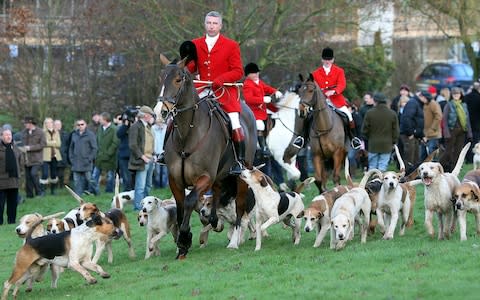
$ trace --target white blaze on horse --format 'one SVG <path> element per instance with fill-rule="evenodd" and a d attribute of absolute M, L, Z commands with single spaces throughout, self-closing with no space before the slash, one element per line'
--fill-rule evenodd
<path fill-rule="evenodd" d="M 287 179 L 299 180 L 300 176 L 300 172 L 296 166 L 296 157 L 293 157 L 289 163 L 285 163 L 283 160 L 283 155 L 291 140 L 292 139 L 295 121 L 296 110 L 300 101 L 300 98 L 296 92 L 286 92 L 277 104 L 279 110 L 272 117 L 275 121 L 275 126 L 272 128 L 267 137 L 267 144 L 274 158 L 286 172 Z"/>

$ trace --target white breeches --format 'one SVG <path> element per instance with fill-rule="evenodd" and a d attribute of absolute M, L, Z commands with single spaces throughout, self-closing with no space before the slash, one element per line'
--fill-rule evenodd
<path fill-rule="evenodd" d="M 231 121 L 232 129 L 233 130 L 237 129 L 241 127 L 239 117 L 239 113 L 237 112 L 230 112 L 232 113 L 228 113 L 228 117 L 229 116 Z"/>
<path fill-rule="evenodd" d="M 264 131 L 265 129 L 265 122 L 262 120 L 256 120 L 256 123 L 257 131 Z"/>
<path fill-rule="evenodd" d="M 343 106 L 339 108 L 338 109 L 343 112 L 347 115 L 348 119 L 350 122 L 353 121 L 353 118 L 351 113 L 347 106 Z"/>

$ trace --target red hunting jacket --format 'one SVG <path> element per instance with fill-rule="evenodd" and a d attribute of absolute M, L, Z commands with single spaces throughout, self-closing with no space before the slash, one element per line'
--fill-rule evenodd
<path fill-rule="evenodd" d="M 270 95 L 276 92 L 277 90 L 260 80 L 258 84 L 248 78 L 244 82 L 243 89 L 243 93 L 245 100 L 247 104 L 251 109 L 255 116 L 255 120 L 267 120 L 267 105 L 264 101 L 263 97 L 266 95 Z"/>
<path fill-rule="evenodd" d="M 187 67 L 192 74 L 197 70 L 201 81 L 212 81 L 219 78 L 222 82 L 227 82 L 231 83 L 239 81 L 243 76 L 243 66 L 240 54 L 240 48 L 238 43 L 220 34 L 219 38 L 209 53 L 205 40 L 205 36 L 195 39 L 191 42 L 195 43 L 197 54 L 197 66 L 193 60 Z M 225 90 L 220 90 L 215 93 L 219 100 L 222 107 L 226 112 L 240 112 L 241 108 L 238 87 L 225 87 Z M 201 83 L 196 86 L 202 86 Z"/>
<path fill-rule="evenodd" d="M 330 72 L 328 75 L 325 72 L 322 65 L 316 70 L 312 74 L 315 81 L 324 92 L 328 90 L 334 90 L 336 94 L 330 96 L 330 100 L 335 107 L 339 108 L 343 106 L 348 106 L 346 100 L 342 94 L 346 87 L 346 80 L 344 70 L 336 65 L 332 65 Z"/>

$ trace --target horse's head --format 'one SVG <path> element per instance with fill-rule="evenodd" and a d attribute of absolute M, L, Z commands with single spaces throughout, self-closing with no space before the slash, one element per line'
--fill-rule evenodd
<path fill-rule="evenodd" d="M 193 85 L 191 75 L 185 68 L 185 64 L 186 58 L 178 62 L 170 62 L 165 56 L 161 55 L 161 60 L 165 67 L 160 77 L 160 93 L 157 100 L 162 102 L 167 108 L 170 111 L 175 107 L 179 106 L 182 98 L 190 98 L 188 97 L 182 97 L 184 92 L 191 88 Z"/>
<path fill-rule="evenodd" d="M 308 78 L 304 81 L 302 83 L 298 91 L 298 94 L 300 98 L 299 109 L 302 110 L 307 110 L 310 108 L 322 109 L 322 103 L 326 103 L 326 98 L 320 88 L 314 80 L 312 74 L 310 73 Z M 302 78 L 304 77 L 299 77 Z"/>
<path fill-rule="evenodd" d="M 314 106 L 316 99 L 315 100 L 316 93 L 318 88 L 315 82 L 311 73 L 310 73 L 308 78 L 305 80 L 303 80 L 303 76 L 300 75 L 302 82 L 298 90 L 298 94 L 300 98 L 299 109 L 303 111 L 303 110 L 307 110 L 312 107 Z"/>

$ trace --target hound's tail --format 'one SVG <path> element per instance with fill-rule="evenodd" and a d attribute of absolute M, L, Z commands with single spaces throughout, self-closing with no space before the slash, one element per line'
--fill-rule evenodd
<path fill-rule="evenodd" d="M 460 153 L 459 157 L 455 166 L 451 173 L 452 174 L 457 177 L 459 175 L 465 159 L 465 157 L 471 144 L 470 142 L 465 145 Z"/>
<path fill-rule="evenodd" d="M 365 173 L 358 187 L 365 188 L 366 185 L 368 181 L 373 174 L 377 174 L 380 178 L 383 175 L 381 171 L 377 169 L 371 169 Z"/>
<path fill-rule="evenodd" d="M 354 186 L 353 181 L 350 174 L 349 169 L 349 161 L 348 157 L 345 157 L 345 161 L 344 168 L 345 177 L 347 184 L 347 186 L 352 187 Z"/>
<path fill-rule="evenodd" d="M 85 201 L 77 194 L 67 185 L 65 185 L 65 187 L 70 193 L 79 203 L 81 205 L 85 203 Z"/>
<path fill-rule="evenodd" d="M 115 201 L 115 208 L 122 210 L 123 208 L 122 204 L 119 198 L 120 184 L 119 174 L 117 172 L 115 180 L 115 195 L 114 193 Z"/>
<path fill-rule="evenodd" d="M 304 188 L 308 187 L 311 183 L 315 181 L 315 178 L 313 177 L 309 177 L 302 182 L 295 188 L 295 192 L 299 194 L 302 192 Z"/>
<path fill-rule="evenodd" d="M 60 216 L 65 214 L 65 212 L 59 212 L 46 216 L 42 217 L 42 221 L 44 220 L 48 220 L 52 218 L 56 218 Z"/>
<path fill-rule="evenodd" d="M 400 172 L 400 176 L 398 177 L 403 177 L 405 174 L 406 170 L 404 162 L 402 158 L 399 150 L 396 144 L 395 143 L 394 148 L 398 162 L 399 162 Z"/>

